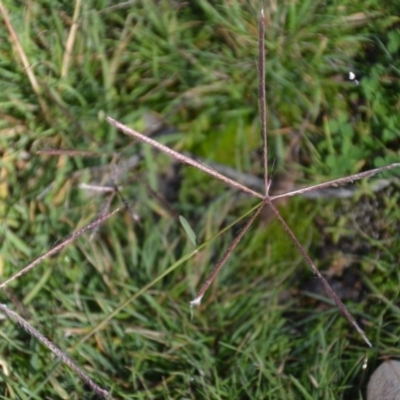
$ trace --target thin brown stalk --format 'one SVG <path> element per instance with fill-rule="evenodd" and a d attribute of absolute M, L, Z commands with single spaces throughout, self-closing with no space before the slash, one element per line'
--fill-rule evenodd
<path fill-rule="evenodd" d="M 268 196 L 269 187 L 268 176 L 268 157 L 267 134 L 267 126 L 266 103 L 265 75 L 265 25 L 264 12 L 262 8 L 259 19 L 259 58 L 258 62 L 259 72 L 259 110 L 260 114 L 261 134 L 263 142 L 263 160 L 264 178 L 264 182 L 265 196 Z"/>
<path fill-rule="evenodd" d="M 371 347 L 373 346 L 366 336 L 363 330 L 362 330 L 346 307 L 331 287 L 328 282 L 315 265 L 311 259 L 290 228 L 280 214 L 277 208 L 273 205 L 271 201 L 268 201 L 270 207 L 275 215 L 290 238 L 301 254 L 303 258 L 309 266 L 314 274 L 319 278 L 323 285 L 328 296 L 332 299 L 339 309 L 341 313 L 345 316 L 348 321 L 352 324 L 368 346 Z"/>
<path fill-rule="evenodd" d="M 221 258 L 214 267 L 205 281 L 198 292 L 195 299 L 190 302 L 191 306 L 195 306 L 200 304 L 203 297 L 205 293 L 228 259 L 247 231 L 249 230 L 254 221 L 260 213 L 264 206 L 264 201 L 256 210 L 252 216 L 248 220 L 244 226 L 239 232 L 234 239 L 230 244 Z"/>
<path fill-rule="evenodd" d="M 11 310 L 4 304 L 0 304 L 0 310 L 5 314 L 11 319 L 19 324 L 26 332 L 40 341 L 44 345 L 54 354 L 58 357 L 74 371 L 78 374 L 81 378 L 90 388 L 90 389 L 101 397 L 111 399 L 110 393 L 96 384 L 72 359 L 59 348 L 37 330 L 24 319 L 16 313 Z"/>
<path fill-rule="evenodd" d="M 67 75 L 73 49 L 76 38 L 76 34 L 78 29 L 78 22 L 81 8 L 82 0 L 76 0 L 74 12 L 71 26 L 65 47 L 65 50 L 62 63 L 61 74 L 62 79 Z"/>
<path fill-rule="evenodd" d="M 170 156 L 182 163 L 190 165 L 227 184 L 235 188 L 252 195 L 263 200 L 263 195 L 219 173 L 213 169 L 199 162 L 179 153 L 164 145 L 132 129 L 108 116 L 106 118 L 107 122 L 122 132 L 148 144 Z"/>
<path fill-rule="evenodd" d="M 116 209 L 106 214 L 99 216 L 96 220 L 70 235 L 64 240 L 50 250 L 41 255 L 34 260 L 25 267 L 0 284 L 0 288 L 4 287 L 21 276 L 28 272 L 45 259 L 55 254 L 64 248 L 72 242 L 78 237 L 90 230 L 100 225 L 105 221 L 118 212 L 122 208 L 116 208 Z"/>
<path fill-rule="evenodd" d="M 13 45 L 20 59 L 23 66 L 24 70 L 27 75 L 30 82 L 32 88 L 37 97 L 44 116 L 47 121 L 51 124 L 50 112 L 46 102 L 42 96 L 42 91 L 33 69 L 23 48 L 18 37 L 10 20 L 8 16 L 7 11 L 3 4 L 1 0 L 0 1 L 0 12 L 4 20 L 6 27 L 8 31 L 11 44 Z"/>
<path fill-rule="evenodd" d="M 370 177 L 378 173 L 395 168 L 400 167 L 400 163 L 394 163 L 389 165 L 370 170 L 345 177 L 326 182 L 308 187 L 285 193 L 274 196 L 271 196 L 270 200 L 275 200 L 281 198 L 288 197 L 315 191 L 328 188 L 333 187 L 347 183 L 352 183 L 363 178 Z"/>

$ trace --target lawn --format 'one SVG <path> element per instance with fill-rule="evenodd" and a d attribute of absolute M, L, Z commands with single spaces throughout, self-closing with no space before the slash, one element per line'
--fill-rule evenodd
<path fill-rule="evenodd" d="M 230 187 L 122 133 L 106 122 L 107 115 L 170 147 L 200 161 L 258 191 L 263 191 L 262 141 L 258 107 L 258 24 L 260 1 L 84 1 L 0 1 L 0 154 L 0 216 L 1 224 L 0 279 L 2 283 L 56 245 L 61 248 L 4 287 L 2 302 L 55 344 L 99 386 L 119 399 L 363 399 L 369 376 L 384 357 L 399 358 L 400 244 L 400 169 L 394 169 L 352 184 L 278 202 L 279 209 L 289 226 L 372 343 L 371 349 L 332 303 L 290 239 L 267 207 L 243 238 L 197 308 L 190 305 L 206 277 L 258 204 L 251 196 Z M 264 1 L 265 27 L 268 154 L 272 193 L 285 192 L 400 161 L 400 20 L 395 2 L 346 0 Z M 0 329 L 0 399 L 83 399 L 100 398 L 80 375 L 4 312 Z M 119 211 L 83 234 L 79 230 L 118 207 Z M 71 234 L 73 239 L 66 247 L 61 244 Z"/>

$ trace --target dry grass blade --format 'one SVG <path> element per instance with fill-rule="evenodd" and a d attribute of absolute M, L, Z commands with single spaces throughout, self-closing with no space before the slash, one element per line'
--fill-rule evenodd
<path fill-rule="evenodd" d="M 78 23 L 82 2 L 82 0 L 76 0 L 72 23 L 66 44 L 65 49 L 62 65 L 61 72 L 61 77 L 64 78 L 68 73 L 68 69 L 71 59 L 72 52 L 74 45 L 78 28 Z"/>
<path fill-rule="evenodd" d="M 72 234 L 60 243 L 34 260 L 25 267 L 0 284 L 0 288 L 2 288 L 23 275 L 32 269 L 41 262 L 45 259 L 55 254 L 61 250 L 72 242 L 78 237 L 86 232 L 99 226 L 105 221 L 115 214 L 120 211 L 121 208 L 117 208 L 112 211 L 108 213 L 99 216 L 96 220 L 77 231 Z"/>
<path fill-rule="evenodd" d="M 303 258 L 310 267 L 313 273 L 319 278 L 323 285 L 327 294 L 335 303 L 341 312 L 346 318 L 355 328 L 369 347 L 373 347 L 371 343 L 366 336 L 364 332 L 357 323 L 351 314 L 335 292 L 331 287 L 328 282 L 318 269 L 313 262 L 290 228 L 280 214 L 277 208 L 269 200 L 269 205 L 277 219 L 279 220 L 282 226 L 292 241 L 298 249 L 301 254 Z"/>
<path fill-rule="evenodd" d="M 334 180 L 311 186 L 293 191 L 281 194 L 275 196 L 271 196 L 270 200 L 274 200 L 287 197 L 294 196 L 315 191 L 329 188 L 348 183 L 353 183 L 354 181 L 369 177 L 381 172 L 400 167 L 400 163 L 394 163 L 389 165 L 370 170 Z"/>
<path fill-rule="evenodd" d="M 247 231 L 249 230 L 254 221 L 260 213 L 264 206 L 264 201 L 256 210 L 253 215 L 253 216 L 249 218 L 245 225 L 239 232 L 234 239 L 230 244 L 225 252 L 219 261 L 215 265 L 208 277 L 203 284 L 200 289 L 195 299 L 190 302 L 191 306 L 199 305 L 205 293 L 228 259 Z"/>
<path fill-rule="evenodd" d="M 122 132 L 152 146 L 177 160 L 182 163 L 190 165 L 231 186 L 237 189 L 250 194 L 255 197 L 263 199 L 263 195 L 219 173 L 213 169 L 205 165 L 182 154 L 177 152 L 162 144 L 132 129 L 108 116 L 106 118 L 107 122 Z"/>
<path fill-rule="evenodd" d="M 265 25 L 264 12 L 262 8 L 260 15 L 259 22 L 259 66 L 258 64 L 259 72 L 259 106 L 261 129 L 261 134 L 263 142 L 263 157 L 264 179 L 264 183 L 265 195 L 268 196 L 269 185 L 268 180 L 268 162 L 267 127 L 266 102 L 265 75 Z"/>
<path fill-rule="evenodd" d="M 50 112 L 46 102 L 45 101 L 42 96 L 42 91 L 38 81 L 32 67 L 24 50 L 19 40 L 15 30 L 8 16 L 6 9 L 0 0 L 0 12 L 3 18 L 10 37 L 10 41 L 14 47 L 21 61 L 25 71 L 27 75 L 33 90 L 37 97 L 41 108 L 44 115 L 47 121 L 51 124 Z"/>
<path fill-rule="evenodd" d="M 0 304 L 0 308 L 8 317 L 16 322 L 29 334 L 35 337 L 43 344 L 54 354 L 58 357 L 82 378 L 82 379 L 95 393 L 104 398 L 111 398 L 110 394 L 107 390 L 103 389 L 94 382 L 81 368 L 77 366 L 73 360 L 54 344 L 31 325 L 27 321 L 22 318 L 16 313 L 12 311 L 4 304 Z"/>
<path fill-rule="evenodd" d="M 83 183 L 81 183 L 77 186 L 81 189 L 85 189 L 84 190 L 102 193 L 115 193 L 115 187 L 111 186 L 104 186 L 94 185 Z"/>

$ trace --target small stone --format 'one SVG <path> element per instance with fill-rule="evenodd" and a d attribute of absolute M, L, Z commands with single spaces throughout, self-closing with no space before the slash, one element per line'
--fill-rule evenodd
<path fill-rule="evenodd" d="M 400 400 L 400 361 L 389 360 L 382 363 L 375 371 L 370 378 L 367 388 L 367 400 Z"/>

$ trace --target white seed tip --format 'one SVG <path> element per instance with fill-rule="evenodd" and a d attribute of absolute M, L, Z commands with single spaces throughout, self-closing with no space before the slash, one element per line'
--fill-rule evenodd
<path fill-rule="evenodd" d="M 196 298 L 190 302 L 190 306 L 192 307 L 197 306 L 201 304 L 202 296 L 200 296 Z"/>

